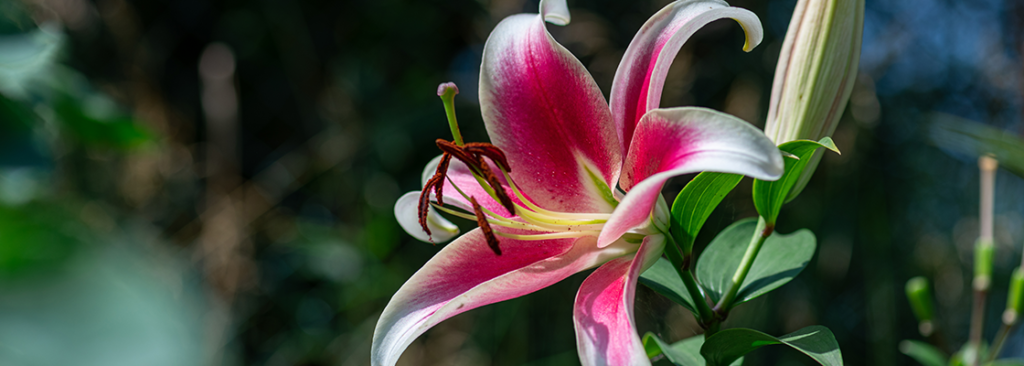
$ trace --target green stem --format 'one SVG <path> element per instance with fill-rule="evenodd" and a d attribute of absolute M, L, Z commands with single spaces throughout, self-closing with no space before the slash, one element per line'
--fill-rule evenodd
<path fill-rule="evenodd" d="M 1008 324 L 1004 323 L 1000 329 L 994 341 L 993 346 L 988 356 L 986 363 L 989 363 L 995 360 L 1004 344 L 1008 335 L 1013 327 L 1013 324 Z M 978 357 L 980 358 L 980 354 Z"/>
<path fill-rule="evenodd" d="M 759 219 L 751 240 L 738 268 L 733 277 L 728 290 L 712 310 L 716 313 L 721 314 L 727 313 L 751 267 L 759 251 L 766 239 L 770 236 L 774 229 L 774 223 L 768 224 L 763 217 L 759 217 Z"/>
<path fill-rule="evenodd" d="M 703 291 L 697 283 L 691 268 L 692 256 L 689 252 L 684 254 L 674 238 L 671 234 L 665 234 L 669 241 L 667 256 L 683 282 L 698 312 L 700 323 L 704 326 L 711 323 L 714 317 L 712 310 L 708 304 Z"/>

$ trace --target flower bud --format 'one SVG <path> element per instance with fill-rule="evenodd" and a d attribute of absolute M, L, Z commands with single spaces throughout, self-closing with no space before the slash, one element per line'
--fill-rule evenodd
<path fill-rule="evenodd" d="M 768 137 L 778 144 L 800 139 L 818 140 L 833 133 L 849 99 L 856 78 L 860 54 L 864 11 L 864 0 L 798 0 L 781 51 L 775 74 L 765 132 Z M 818 151 L 812 158 L 800 179 L 790 192 L 788 200 L 794 198 L 804 187 L 815 169 L 823 151 Z"/>
<path fill-rule="evenodd" d="M 920 333 L 925 336 L 930 336 L 934 329 L 933 323 L 934 313 L 934 307 L 932 301 L 932 297 L 929 285 L 928 280 L 921 276 L 910 279 L 906 284 L 905 290 L 908 301 L 915 316 L 918 320 Z"/>

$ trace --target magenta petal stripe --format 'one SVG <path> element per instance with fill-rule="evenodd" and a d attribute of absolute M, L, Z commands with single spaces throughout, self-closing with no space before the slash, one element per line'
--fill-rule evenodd
<path fill-rule="evenodd" d="M 610 212 L 613 206 L 600 193 L 599 184 L 607 191 L 617 179 L 621 164 L 621 149 L 608 106 L 596 83 L 578 60 L 548 34 L 541 15 L 520 14 L 506 18 L 493 31 L 486 42 L 481 69 L 480 86 L 480 99 L 483 118 L 492 143 L 505 151 L 512 168 L 511 174 L 517 185 L 541 206 L 547 209 L 565 212 Z M 546 14 L 550 20 L 569 21 L 566 14 Z M 544 3 L 545 8 L 558 8 L 553 4 Z"/>
<path fill-rule="evenodd" d="M 636 124 L 645 113 L 659 107 L 664 84 L 670 65 L 685 41 L 706 24 L 718 19 L 731 18 L 737 21 L 746 33 L 746 42 L 743 49 L 748 52 L 759 44 L 763 36 L 763 31 L 756 15 L 742 8 L 729 7 L 724 1 L 712 0 L 692 0 L 690 1 L 676 1 L 662 9 L 647 21 L 631 42 L 616 72 L 611 91 L 610 106 L 623 149 L 623 155 L 628 151 Z"/>
<path fill-rule="evenodd" d="M 574 316 L 578 351 L 583 365 L 651 365 L 634 325 L 633 308 L 636 284 L 639 275 L 659 257 L 665 245 L 665 236 L 660 234 L 646 237 L 635 257 L 631 258 L 626 257 L 613 260 L 603 265 L 593 272 L 582 284 L 575 301 Z"/>
<path fill-rule="evenodd" d="M 711 171 L 741 174 L 765 180 L 776 180 L 783 174 L 783 160 L 777 147 L 759 130 L 748 123 L 733 116 L 709 109 L 696 107 L 681 107 L 677 108 L 653 110 L 643 117 L 637 127 L 630 150 L 625 160 L 619 186 L 628 191 L 601 232 L 598 242 L 599 248 L 608 245 L 632 228 L 642 224 L 648 219 L 665 181 L 674 176 L 703 171 Z"/>
<path fill-rule="evenodd" d="M 446 246 L 409 279 L 391 299 L 377 323 L 371 349 L 371 358 L 375 366 L 393 366 L 403 352 L 414 339 L 436 324 L 457 314 L 485 305 L 521 296 L 551 285 L 577 272 L 594 267 L 611 259 L 625 255 L 638 248 L 634 244 L 597 251 L 594 237 L 532 241 L 525 241 L 501 238 L 502 256 L 496 256 L 489 246 L 478 228 L 468 232 Z"/>

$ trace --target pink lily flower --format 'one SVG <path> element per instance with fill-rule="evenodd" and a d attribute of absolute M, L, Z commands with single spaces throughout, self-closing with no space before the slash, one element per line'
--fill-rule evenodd
<path fill-rule="evenodd" d="M 755 14 L 716 0 L 677 1 L 662 9 L 647 22 L 631 42 L 616 73 L 609 104 L 583 65 L 548 34 L 544 21 L 563 26 L 571 20 L 565 0 L 541 0 L 539 14 L 521 14 L 505 18 L 490 35 L 485 45 L 480 78 L 480 104 L 491 143 L 505 155 L 477 155 L 478 166 L 439 156 L 424 171 L 425 190 L 408 193 L 397 201 L 394 213 L 405 230 L 420 240 L 438 242 L 454 237 L 459 229 L 436 213 L 436 209 L 480 222 L 482 227 L 471 230 L 444 247 L 399 289 L 381 315 L 374 333 L 371 358 L 374 365 L 393 365 L 414 339 L 439 322 L 473 308 L 525 295 L 553 284 L 577 272 L 598 267 L 583 283 L 576 297 L 574 316 L 578 351 L 584 365 L 650 365 L 633 322 L 633 298 L 638 276 L 660 256 L 668 240 L 669 212 L 660 192 L 665 182 L 673 176 L 706 170 L 742 174 L 766 180 L 778 179 L 783 172 L 783 160 L 777 147 L 757 128 L 733 116 L 703 108 L 688 107 L 659 109 L 660 98 L 668 68 L 684 41 L 705 24 L 721 18 L 733 18 L 746 30 L 746 52 L 761 42 L 762 30 Z M 445 204 L 477 215 L 458 212 L 439 204 L 420 206 L 420 196 L 438 202 L 430 183 L 439 165 L 447 166 L 447 182 L 441 198 Z M 492 177 L 481 177 L 481 168 L 495 173 Z"/>

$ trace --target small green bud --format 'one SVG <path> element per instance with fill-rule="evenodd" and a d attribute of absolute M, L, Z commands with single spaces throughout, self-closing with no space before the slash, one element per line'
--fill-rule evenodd
<path fill-rule="evenodd" d="M 1018 317 L 1022 310 L 1022 304 L 1024 304 L 1024 270 L 1019 267 L 1014 270 L 1012 275 L 1008 292 L 1007 305 L 1003 315 L 1003 323 L 1009 325 L 1017 324 Z"/>
<path fill-rule="evenodd" d="M 934 330 L 933 324 L 934 314 L 934 308 L 928 280 L 923 277 L 919 276 L 908 280 L 905 287 L 906 295 L 911 306 L 913 312 L 919 323 L 919 330 L 923 336 L 929 336 Z"/>
<path fill-rule="evenodd" d="M 986 291 L 990 288 L 993 263 L 993 258 L 994 246 L 992 240 L 980 239 L 976 242 L 974 254 L 974 273 L 973 288 L 977 291 Z"/>

